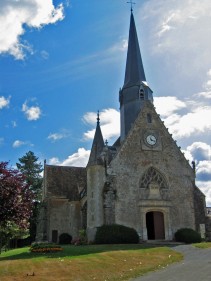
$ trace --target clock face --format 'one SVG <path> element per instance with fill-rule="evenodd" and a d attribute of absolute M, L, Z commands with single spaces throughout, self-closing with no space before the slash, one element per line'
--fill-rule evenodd
<path fill-rule="evenodd" d="M 148 144 L 153 146 L 154 145 L 157 143 L 157 138 L 153 135 L 151 134 L 147 136 L 146 139 L 146 140 Z"/>

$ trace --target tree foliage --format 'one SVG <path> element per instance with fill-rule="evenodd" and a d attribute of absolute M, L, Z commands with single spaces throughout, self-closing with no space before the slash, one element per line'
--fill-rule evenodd
<path fill-rule="evenodd" d="M 39 201 L 41 198 L 42 181 L 42 177 L 41 174 L 43 170 L 42 165 L 39 161 L 38 163 L 38 157 L 36 157 L 32 151 L 29 151 L 22 157 L 18 159 L 20 163 L 16 163 L 17 169 L 22 173 L 23 173 L 26 179 L 26 181 L 30 187 L 30 188 L 33 192 L 35 196 L 35 200 Z"/>
<path fill-rule="evenodd" d="M 29 219 L 31 215 L 33 203 L 33 194 L 28 185 L 25 179 L 24 175 L 17 170 L 9 167 L 7 162 L 0 162 L 0 228 L 7 228 L 8 223 L 12 223 L 16 224 L 19 228 L 27 228 Z"/>
<path fill-rule="evenodd" d="M 20 163 L 16 163 L 16 165 L 19 171 L 24 174 L 27 183 L 32 191 L 34 195 L 34 202 L 32 214 L 30 218 L 30 225 L 29 229 L 30 233 L 31 241 L 35 241 L 36 234 L 37 222 L 39 213 L 41 197 L 42 193 L 42 176 L 41 174 L 43 170 L 42 165 L 38 160 L 38 159 L 32 151 L 29 151 L 22 157 L 18 159 Z"/>

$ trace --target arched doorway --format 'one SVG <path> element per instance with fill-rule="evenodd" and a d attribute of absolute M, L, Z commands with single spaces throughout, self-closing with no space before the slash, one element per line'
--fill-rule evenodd
<path fill-rule="evenodd" d="M 161 240 L 165 239 L 165 235 L 164 220 L 164 216 L 162 212 L 155 211 L 151 211 L 146 213 L 146 224 L 147 230 L 148 240 Z"/>

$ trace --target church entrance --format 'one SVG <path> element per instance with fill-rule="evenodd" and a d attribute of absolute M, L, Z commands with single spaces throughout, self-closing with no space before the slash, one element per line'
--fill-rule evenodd
<path fill-rule="evenodd" d="M 148 240 L 161 240 L 165 239 L 164 219 L 164 216 L 162 212 L 152 211 L 146 213 L 146 224 L 147 230 Z"/>

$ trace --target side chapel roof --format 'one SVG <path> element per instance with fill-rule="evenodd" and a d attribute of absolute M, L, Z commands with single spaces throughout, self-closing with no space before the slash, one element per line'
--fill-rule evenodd
<path fill-rule="evenodd" d="M 86 168 L 78 167 L 59 166 L 49 165 L 45 165 L 45 184 L 44 182 L 46 193 L 47 191 L 47 196 L 51 196 L 67 198 L 71 201 L 76 201 L 80 200 L 80 194 L 83 189 L 86 189 Z"/>

